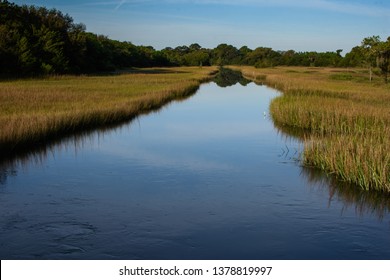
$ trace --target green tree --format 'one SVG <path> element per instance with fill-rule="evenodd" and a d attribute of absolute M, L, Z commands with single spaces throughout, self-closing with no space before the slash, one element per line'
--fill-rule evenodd
<path fill-rule="evenodd" d="M 370 77 L 370 83 L 372 80 L 372 75 L 373 71 L 372 70 L 375 66 L 378 55 L 378 46 L 380 42 L 380 37 L 378 36 L 373 36 L 365 38 L 364 38 L 361 44 L 363 54 L 365 59 L 364 61 L 366 65 L 369 69 Z"/>
<path fill-rule="evenodd" d="M 183 60 L 184 64 L 188 66 L 204 66 L 209 65 L 209 61 L 210 57 L 208 52 L 205 50 L 197 50 L 184 55 Z"/>
<path fill-rule="evenodd" d="M 355 46 L 350 52 L 346 54 L 344 58 L 342 59 L 341 64 L 340 66 L 347 67 L 353 67 L 364 66 L 365 64 L 365 57 L 363 48 L 360 46 Z"/>
<path fill-rule="evenodd" d="M 196 43 L 194 43 L 189 46 L 189 50 L 192 52 L 201 50 L 202 47 L 198 44 Z"/>
<path fill-rule="evenodd" d="M 381 73 L 386 84 L 388 81 L 388 75 L 390 71 L 390 37 L 388 37 L 386 42 L 380 42 L 377 46 L 377 64 L 380 69 L 381 69 Z"/>
<path fill-rule="evenodd" d="M 248 64 L 247 59 L 250 54 L 253 51 L 248 47 L 246 46 L 242 46 L 239 50 L 239 51 L 241 58 L 240 60 L 241 64 L 245 65 Z"/>
<path fill-rule="evenodd" d="M 230 64 L 233 65 L 240 64 L 241 60 L 240 52 L 234 46 L 226 44 L 220 44 L 213 50 L 212 57 L 212 64 L 221 66 Z"/>
<path fill-rule="evenodd" d="M 280 63 L 281 54 L 275 51 L 270 48 L 260 47 L 258 47 L 246 56 L 246 61 L 249 65 L 253 65 L 260 68 L 263 67 L 270 67 L 279 65 Z"/>
<path fill-rule="evenodd" d="M 46 26 L 42 26 L 37 35 L 42 53 L 40 57 L 42 61 L 41 63 L 41 67 L 44 73 L 64 73 L 68 71 L 68 66 L 69 62 L 65 55 L 64 47 L 66 43 L 58 32 L 51 30 L 49 30 Z"/>
<path fill-rule="evenodd" d="M 34 73 L 39 69 L 39 64 L 37 59 L 35 55 L 33 54 L 31 45 L 29 41 L 26 37 L 23 37 L 19 40 L 18 45 L 18 52 L 19 64 L 23 72 L 27 72 Z"/>

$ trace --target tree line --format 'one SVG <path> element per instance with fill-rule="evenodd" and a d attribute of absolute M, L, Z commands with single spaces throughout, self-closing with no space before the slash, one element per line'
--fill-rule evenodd
<path fill-rule="evenodd" d="M 239 48 L 226 44 L 221 44 L 213 49 L 204 48 L 195 43 L 188 46 L 181 46 L 156 50 L 150 46 L 137 46 L 129 42 L 122 42 L 110 39 L 105 36 L 87 32 L 85 25 L 74 23 L 71 17 L 55 9 L 25 5 L 19 6 L 6 0 L 0 0 L 0 75 L 28 75 L 78 73 L 87 73 L 105 71 L 112 71 L 119 68 L 134 67 L 174 66 L 247 65 L 258 67 L 288 66 L 341 67 L 355 67 L 362 66 L 367 67 L 371 70 L 379 69 L 386 80 L 389 72 L 390 56 L 390 37 L 384 42 L 377 36 L 365 38 L 360 46 L 355 47 L 343 57 L 341 49 L 330 52 L 297 52 L 293 50 L 281 51 L 276 51 L 271 48 L 261 47 L 252 50 L 246 46 Z"/>

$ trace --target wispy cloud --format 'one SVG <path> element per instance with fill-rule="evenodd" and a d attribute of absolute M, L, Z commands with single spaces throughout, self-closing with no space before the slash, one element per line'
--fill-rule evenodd
<path fill-rule="evenodd" d="M 112 6 L 114 10 L 118 10 L 123 6 L 127 4 L 132 5 L 137 5 L 149 3 L 154 2 L 158 3 L 156 2 L 158 1 L 150 0 L 116 0 L 111 1 L 96 1 L 84 3 L 81 5 L 88 6 Z"/>
<path fill-rule="evenodd" d="M 122 0 L 115 8 L 114 10 L 118 10 L 122 5 L 126 3 L 126 0 Z"/>
<path fill-rule="evenodd" d="M 189 3 L 201 5 L 223 5 L 246 6 L 266 6 L 273 7 L 296 8 L 303 8 L 320 10 L 331 11 L 340 13 L 361 15 L 372 16 L 389 17 L 390 13 L 390 9 L 386 7 L 381 7 L 368 4 L 361 4 L 353 1 L 345 2 L 326 0 L 239 0 L 241 1 L 233 0 L 163 0 L 163 2 L 174 4 L 175 3 Z"/>
<path fill-rule="evenodd" d="M 368 0 L 366 4 L 357 3 L 354 1 L 343 1 L 343 2 L 332 0 L 238 0 L 162 0 L 113 0 L 111 1 L 97 1 L 85 3 L 85 5 L 92 6 L 113 6 L 113 10 L 118 10 L 123 7 L 129 5 L 138 5 L 154 3 L 157 5 L 169 4 L 173 5 L 178 4 L 207 5 L 241 6 L 264 7 L 298 8 L 319 10 L 336 12 L 339 13 L 361 15 L 377 17 L 389 17 L 390 13 L 390 8 L 384 6 L 372 5 Z"/>
<path fill-rule="evenodd" d="M 97 2 L 95 1 L 93 2 L 89 2 L 83 3 L 80 5 L 89 6 L 110 6 L 119 5 L 117 4 L 121 1 L 101 1 Z"/>

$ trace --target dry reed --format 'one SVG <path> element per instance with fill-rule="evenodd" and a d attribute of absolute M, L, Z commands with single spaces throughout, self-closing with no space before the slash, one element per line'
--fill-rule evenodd
<path fill-rule="evenodd" d="M 184 97 L 195 92 L 200 83 L 210 78 L 217 68 L 205 67 L 190 67 L 186 68 L 153 69 L 134 71 L 132 73 L 106 76 L 65 76 L 49 77 L 41 79 L 29 79 L 0 82 L 0 153 L 4 155 L 11 154 L 19 149 L 43 143 L 53 138 L 58 138 L 82 130 L 127 121 L 138 115 L 160 107 L 173 99 Z"/>
<path fill-rule="evenodd" d="M 305 146 L 302 156 L 303 165 L 317 167 L 345 182 L 356 184 L 365 190 L 375 190 L 390 193 L 390 86 L 383 83 L 379 77 L 370 84 L 367 72 L 363 69 L 308 68 L 298 67 L 285 67 L 258 69 L 247 67 L 239 67 L 245 76 L 281 90 L 285 94 L 273 100 L 270 108 L 273 120 L 280 127 L 295 127 L 308 133 L 304 140 Z"/>

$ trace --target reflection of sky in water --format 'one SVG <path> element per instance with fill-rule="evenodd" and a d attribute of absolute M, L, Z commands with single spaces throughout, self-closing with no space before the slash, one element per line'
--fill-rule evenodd
<path fill-rule="evenodd" d="M 243 98 L 236 102 L 232 101 L 236 98 L 239 87 L 225 88 L 223 94 L 215 94 L 209 93 L 218 89 L 215 84 L 203 85 L 205 90 L 187 101 L 179 104 L 175 104 L 163 110 L 152 117 L 141 118 L 140 123 L 134 122 L 130 130 L 121 133 L 111 140 L 100 146 L 100 151 L 110 156 L 117 156 L 123 159 L 127 158 L 147 165 L 158 166 L 175 166 L 179 169 L 186 168 L 197 170 L 211 170 L 239 168 L 244 162 L 239 161 L 244 155 L 253 151 L 254 146 L 258 146 L 260 154 L 268 145 L 270 136 L 274 138 L 273 127 L 270 121 L 264 118 L 263 112 L 267 110 L 268 102 L 264 102 L 263 94 L 270 98 L 276 95 L 272 92 L 259 92 L 259 87 L 253 84 L 248 86 L 252 89 L 247 93 L 242 93 Z M 232 160 L 231 157 L 235 157 L 237 161 Z M 236 145 L 239 141 L 243 145 Z"/>
<path fill-rule="evenodd" d="M 129 124 L 103 134 L 97 133 L 78 143 L 56 147 L 36 165 L 33 161 L 13 167 L 13 176 L 4 179 L 0 191 L 0 258 L 7 258 L 149 258 L 201 258 L 266 259 L 281 258 L 390 258 L 390 241 L 389 218 L 386 209 L 381 219 L 368 210 L 363 216 L 356 213 L 354 207 L 346 208 L 344 201 L 351 203 L 346 193 L 330 196 L 328 187 L 322 187 L 318 180 L 296 164 L 293 157 L 300 144 L 277 133 L 268 114 L 269 100 L 277 95 L 276 91 L 254 85 L 219 88 L 214 84 L 202 85 L 199 93 L 183 102 L 174 102 L 158 112 L 141 117 Z"/>

